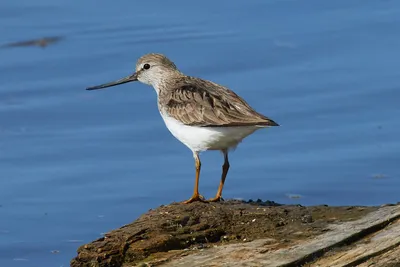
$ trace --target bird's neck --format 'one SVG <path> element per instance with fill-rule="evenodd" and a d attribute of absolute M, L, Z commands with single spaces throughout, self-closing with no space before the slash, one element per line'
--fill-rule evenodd
<path fill-rule="evenodd" d="M 165 92 L 175 87 L 174 85 L 185 76 L 185 75 L 178 71 L 172 71 L 167 75 L 163 75 L 153 81 L 152 85 L 156 92 L 158 96 L 163 92 Z"/>

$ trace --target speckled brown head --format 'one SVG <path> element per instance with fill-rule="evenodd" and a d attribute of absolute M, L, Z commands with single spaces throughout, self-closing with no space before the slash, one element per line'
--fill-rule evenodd
<path fill-rule="evenodd" d="M 139 58 L 136 64 L 136 69 L 133 74 L 119 80 L 87 88 L 89 90 L 101 89 L 126 83 L 134 81 L 139 81 L 146 84 L 150 85 L 155 86 L 163 81 L 166 77 L 182 75 L 177 69 L 176 65 L 164 55 L 155 53 L 151 53 L 143 56 Z"/>

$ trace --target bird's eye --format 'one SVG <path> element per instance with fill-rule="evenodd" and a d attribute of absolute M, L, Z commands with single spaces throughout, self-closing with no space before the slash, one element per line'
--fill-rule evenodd
<path fill-rule="evenodd" d="M 144 70 L 145 69 L 149 69 L 150 67 L 150 65 L 146 63 L 146 64 L 143 65 Z"/>

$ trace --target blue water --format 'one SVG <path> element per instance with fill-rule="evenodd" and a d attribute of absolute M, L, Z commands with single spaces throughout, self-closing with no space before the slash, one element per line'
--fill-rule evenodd
<path fill-rule="evenodd" d="M 60 36 L 64 39 L 43 49 L 38 47 L 0 48 L 0 266 L 67 266 L 79 246 L 99 237 L 105 232 L 130 222 L 149 209 L 172 202 L 186 199 L 191 195 L 194 181 L 194 165 L 191 152 L 167 131 L 156 107 L 156 95 L 152 88 L 141 84 L 129 84 L 98 91 L 84 91 L 85 87 L 117 79 L 132 73 L 137 57 L 150 52 L 162 52 L 173 60 L 183 72 L 215 81 L 229 87 L 243 97 L 258 111 L 277 121 L 282 126 L 257 132 L 245 140 L 230 157 L 231 167 L 224 192 L 225 198 L 261 198 L 283 203 L 346 205 L 376 205 L 399 201 L 400 175 L 400 62 L 400 2 L 355 0 L 325 1 L 314 0 L 306 1 L 284 0 L 234 1 L 121 1 L 2 0 L 0 4 L 0 44 L 51 36 Z M 216 152 L 202 153 L 201 193 L 207 197 L 213 196 L 218 186 L 223 156 Z M 289 198 L 293 194 L 301 198 Z"/>

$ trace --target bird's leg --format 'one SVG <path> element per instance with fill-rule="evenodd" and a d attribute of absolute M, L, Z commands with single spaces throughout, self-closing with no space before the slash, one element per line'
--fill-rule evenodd
<path fill-rule="evenodd" d="M 196 152 L 194 152 L 193 157 L 194 155 L 195 163 L 196 173 L 194 190 L 193 194 L 191 198 L 183 202 L 185 204 L 191 203 L 197 201 L 205 202 L 204 198 L 199 194 L 198 189 L 200 172 L 201 166 L 201 162 L 199 156 L 200 155 Z"/>
<path fill-rule="evenodd" d="M 228 158 L 228 152 L 227 150 L 223 150 L 224 158 L 224 163 L 222 167 L 222 173 L 220 182 L 218 190 L 216 195 L 214 198 L 207 200 L 210 202 L 217 202 L 221 200 L 222 200 L 222 192 L 225 180 L 230 166 Z"/>

